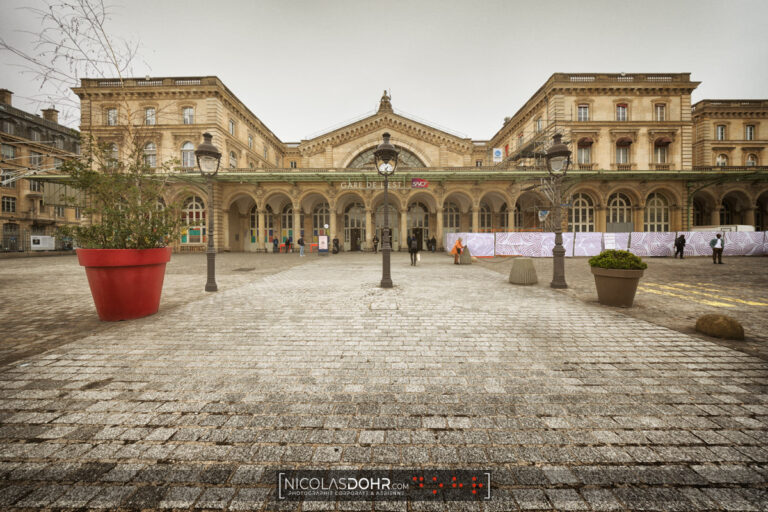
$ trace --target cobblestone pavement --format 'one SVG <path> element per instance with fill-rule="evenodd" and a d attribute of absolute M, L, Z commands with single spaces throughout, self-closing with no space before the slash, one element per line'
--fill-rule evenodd
<path fill-rule="evenodd" d="M 730 257 L 724 259 L 724 265 L 713 265 L 710 257 L 690 257 L 683 260 L 671 258 L 645 258 L 648 267 L 640 283 L 633 308 L 615 308 L 616 311 L 760 357 L 768 362 L 768 258 L 756 257 Z M 562 292 L 592 304 L 598 304 L 593 275 L 589 270 L 587 258 L 566 258 L 566 278 L 569 288 Z M 697 318 L 708 313 L 724 314 L 737 318 L 745 328 L 746 339 L 742 341 L 727 341 L 705 336 L 694 329 Z M 548 288 L 552 277 L 552 260 L 547 258 L 535 258 L 534 263 L 539 280 L 538 287 Z M 498 272 L 508 277 L 512 262 L 511 258 L 479 259 L 480 265 Z"/>
<path fill-rule="evenodd" d="M 316 259 L 270 275 L 254 276 L 240 284 L 140 320 L 122 323 L 0 369 L 0 510 L 74 509 L 391 510 L 764 510 L 768 509 L 768 363 L 756 357 L 584 302 L 546 287 L 514 287 L 479 265 L 457 267 L 444 255 L 426 255 L 419 267 L 410 267 L 406 254 L 393 255 L 394 290 L 380 290 L 380 260 L 365 254 Z M 275 503 L 271 468 L 483 468 L 493 472 L 493 500 L 485 503 Z"/>

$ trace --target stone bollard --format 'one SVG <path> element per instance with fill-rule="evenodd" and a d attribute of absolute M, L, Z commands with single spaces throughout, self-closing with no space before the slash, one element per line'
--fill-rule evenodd
<path fill-rule="evenodd" d="M 513 284 L 526 285 L 532 285 L 537 283 L 538 281 L 532 258 L 514 258 L 512 264 L 509 276 L 509 282 Z"/>
<path fill-rule="evenodd" d="M 459 263 L 462 265 L 469 265 L 472 263 L 470 250 L 466 245 L 462 250 L 461 255 L 460 253 Z"/>
<path fill-rule="evenodd" d="M 704 334 L 715 337 L 734 340 L 744 340 L 744 330 L 741 324 L 734 318 L 729 316 L 717 314 L 707 314 L 698 318 L 695 326 L 695 330 Z"/>

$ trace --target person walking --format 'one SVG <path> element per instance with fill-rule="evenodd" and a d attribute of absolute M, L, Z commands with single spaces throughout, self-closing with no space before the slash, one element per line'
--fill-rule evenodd
<path fill-rule="evenodd" d="M 288 236 L 285 242 L 286 254 L 292 252 L 292 237 L 290 236 Z"/>
<path fill-rule="evenodd" d="M 714 238 L 710 241 L 710 245 L 713 251 L 713 264 L 722 264 L 722 255 L 724 247 L 724 241 L 721 237 L 721 234 L 717 233 L 716 238 Z"/>
<path fill-rule="evenodd" d="M 374 237 L 372 241 L 373 245 L 374 253 L 377 253 L 377 251 L 379 240 L 376 234 Z"/>
<path fill-rule="evenodd" d="M 458 238 L 453 247 L 450 253 L 454 255 L 454 264 L 458 265 L 459 263 L 459 258 L 463 248 L 462 242 L 462 238 Z"/>
<path fill-rule="evenodd" d="M 675 248 L 676 250 L 674 256 L 676 259 L 679 253 L 680 259 L 684 259 L 684 250 L 686 243 L 685 237 L 681 234 L 680 236 L 676 238 L 675 243 Z"/>
<path fill-rule="evenodd" d="M 409 251 L 411 260 L 411 265 L 415 267 L 417 262 L 418 256 L 418 241 L 416 237 L 409 237 L 410 239 Z"/>
<path fill-rule="evenodd" d="M 274 237 L 273 240 L 273 253 L 278 253 L 279 251 L 279 242 L 278 237 Z"/>
<path fill-rule="evenodd" d="M 433 236 L 430 240 L 431 248 L 431 250 L 434 254 L 436 251 L 436 246 L 437 242 L 435 237 L 433 234 Z"/>
<path fill-rule="evenodd" d="M 302 236 L 300 236 L 297 242 L 298 245 L 300 249 L 300 257 L 303 257 L 304 255 L 304 241 Z"/>

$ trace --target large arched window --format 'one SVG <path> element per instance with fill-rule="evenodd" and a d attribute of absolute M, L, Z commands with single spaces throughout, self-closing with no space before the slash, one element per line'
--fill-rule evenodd
<path fill-rule="evenodd" d="M 654 192 L 648 196 L 645 207 L 644 220 L 644 231 L 649 232 L 665 232 L 669 231 L 669 205 L 667 199 L 662 195 Z"/>
<path fill-rule="evenodd" d="M 621 193 L 615 193 L 610 196 L 608 200 L 607 223 L 632 223 L 632 208 L 630 199 L 625 195 Z"/>
<path fill-rule="evenodd" d="M 716 161 L 716 165 L 719 166 L 727 166 L 728 164 L 728 156 L 725 154 L 719 154 L 717 157 Z"/>
<path fill-rule="evenodd" d="M 191 196 L 185 200 L 182 212 L 182 244 L 198 244 L 205 242 L 205 225 L 206 213 L 203 201 L 197 196 Z"/>
<path fill-rule="evenodd" d="M 291 203 L 289 203 L 283 207 L 281 214 L 281 226 L 282 236 L 285 237 L 289 236 L 287 230 L 293 230 L 293 208 Z"/>
<path fill-rule="evenodd" d="M 749 154 L 746 159 L 746 166 L 757 166 L 758 164 L 758 159 L 756 154 Z"/>
<path fill-rule="evenodd" d="M 360 240 L 365 240 L 365 208 L 363 204 L 358 202 L 350 204 L 345 210 L 344 217 L 344 241 L 350 243 L 352 240 L 352 230 L 359 230 Z"/>
<path fill-rule="evenodd" d="M 574 232 L 594 232 L 595 228 L 594 221 L 594 203 L 589 195 L 582 193 L 577 193 L 572 196 L 570 210 L 568 230 Z"/>
<path fill-rule="evenodd" d="M 398 168 L 419 167 L 427 167 L 415 154 L 408 150 L 399 146 L 395 145 L 396 149 L 399 151 L 398 160 Z M 358 154 L 347 166 L 349 168 L 366 168 L 373 169 L 373 154 L 377 147 L 373 147 Z"/>
<path fill-rule="evenodd" d="M 183 168 L 194 168 L 196 164 L 195 163 L 194 146 L 191 142 L 187 141 L 181 147 L 181 164 Z"/>
<path fill-rule="evenodd" d="M 478 218 L 479 224 L 479 232 L 492 232 L 492 211 L 488 204 L 484 202 L 481 202 L 479 212 Z"/>
<path fill-rule="evenodd" d="M 697 199 L 693 199 L 693 226 L 700 226 L 707 225 L 710 223 L 705 220 L 705 208 L 701 201 Z"/>
<path fill-rule="evenodd" d="M 144 162 L 148 167 L 155 168 L 157 161 L 156 162 L 157 149 L 155 143 L 149 141 L 144 147 Z"/>
<path fill-rule="evenodd" d="M 325 232 L 325 226 L 326 224 L 330 226 L 330 210 L 328 202 L 317 203 L 312 212 L 313 222 L 313 236 L 316 237 Z"/>
<path fill-rule="evenodd" d="M 455 233 L 460 231 L 460 211 L 458 206 L 454 202 L 449 202 L 444 205 L 443 217 L 444 231 L 446 233 Z"/>
<path fill-rule="evenodd" d="M 519 204 L 515 205 L 514 213 L 514 217 L 515 229 L 519 231 L 523 226 L 523 213 L 521 208 Z"/>

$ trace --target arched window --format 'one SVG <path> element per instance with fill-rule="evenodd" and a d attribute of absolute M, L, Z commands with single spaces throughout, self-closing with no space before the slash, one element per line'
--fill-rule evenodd
<path fill-rule="evenodd" d="M 390 200 L 388 210 L 388 224 L 390 232 L 390 240 L 394 249 L 395 244 L 399 242 L 399 218 L 397 206 Z M 375 220 L 376 229 L 375 234 L 383 245 L 383 229 L 385 225 L 385 204 L 383 203 L 376 209 Z"/>
<path fill-rule="evenodd" d="M 492 232 L 492 212 L 490 207 L 484 202 L 480 203 L 479 218 L 479 232 Z"/>
<path fill-rule="evenodd" d="M 519 204 L 516 204 L 514 211 L 514 217 L 515 229 L 520 230 L 523 226 L 523 213 L 521 208 Z"/>
<path fill-rule="evenodd" d="M 608 200 L 607 223 L 632 223 L 632 208 L 630 199 L 625 195 L 621 193 L 615 193 L 610 196 Z"/>
<path fill-rule="evenodd" d="M 731 204 L 727 201 L 723 201 L 721 205 L 720 214 L 720 225 L 729 225 L 733 224 L 733 209 Z"/>
<path fill-rule="evenodd" d="M 665 232 L 669 231 L 669 205 L 667 199 L 662 195 L 654 192 L 648 196 L 645 207 L 644 218 L 644 231 L 649 232 Z"/>
<path fill-rule="evenodd" d="M 358 202 L 350 204 L 345 210 L 344 217 L 344 241 L 351 244 L 352 238 L 352 230 L 360 230 L 359 236 L 361 240 L 365 240 L 365 208 L 363 204 Z"/>
<path fill-rule="evenodd" d="M 290 235 L 288 235 L 287 230 L 293 230 L 293 208 L 291 203 L 289 203 L 282 209 L 281 216 L 281 226 L 282 236 L 286 237 Z"/>
<path fill-rule="evenodd" d="M 753 154 L 749 154 L 746 159 L 746 166 L 757 166 L 758 164 L 758 160 L 757 155 Z"/>
<path fill-rule="evenodd" d="M 693 204 L 693 226 L 699 226 L 708 225 L 709 223 L 704 220 L 705 210 L 704 205 L 698 199 L 694 199 Z"/>
<path fill-rule="evenodd" d="M 183 168 L 194 168 L 196 164 L 195 163 L 194 146 L 191 142 L 187 141 L 181 147 L 181 162 Z"/>
<path fill-rule="evenodd" d="M 445 233 L 454 233 L 460 231 L 460 211 L 458 206 L 452 202 L 444 204 L 443 218 L 444 230 Z"/>
<path fill-rule="evenodd" d="M 728 156 L 725 154 L 719 154 L 717 157 L 716 161 L 716 165 L 719 166 L 727 166 L 728 164 Z"/>
<path fill-rule="evenodd" d="M 429 213 L 427 206 L 422 203 L 412 203 L 408 208 L 407 216 L 408 224 L 408 229 L 410 230 L 415 228 L 422 229 L 423 240 L 427 240 L 429 231 L 428 213 Z"/>
<path fill-rule="evenodd" d="M 237 157 L 234 151 L 229 152 L 229 160 L 230 168 L 235 169 L 237 168 Z"/>
<path fill-rule="evenodd" d="M 203 201 L 197 196 L 192 196 L 185 200 L 182 212 L 182 244 L 197 244 L 205 242 L 205 223 L 206 213 Z"/>
<path fill-rule="evenodd" d="M 258 210 L 256 205 L 255 205 L 251 208 L 250 213 L 250 230 L 254 230 L 258 229 Z"/>
<path fill-rule="evenodd" d="M 157 152 L 155 143 L 149 141 L 144 147 L 144 162 L 148 167 L 155 168 L 156 166 L 156 156 Z"/>
<path fill-rule="evenodd" d="M 572 196 L 571 201 L 568 230 L 574 232 L 594 232 L 595 228 L 594 221 L 594 203 L 589 195 L 582 193 L 577 193 Z"/>
<path fill-rule="evenodd" d="M 508 220 L 508 212 L 507 203 L 503 203 L 500 209 L 499 218 L 499 226 L 502 231 L 506 231 L 509 229 Z"/>
<path fill-rule="evenodd" d="M 313 222 L 313 236 L 316 237 L 321 234 L 325 234 L 325 226 L 326 224 L 330 226 L 330 210 L 328 202 L 317 203 L 312 212 Z"/>

